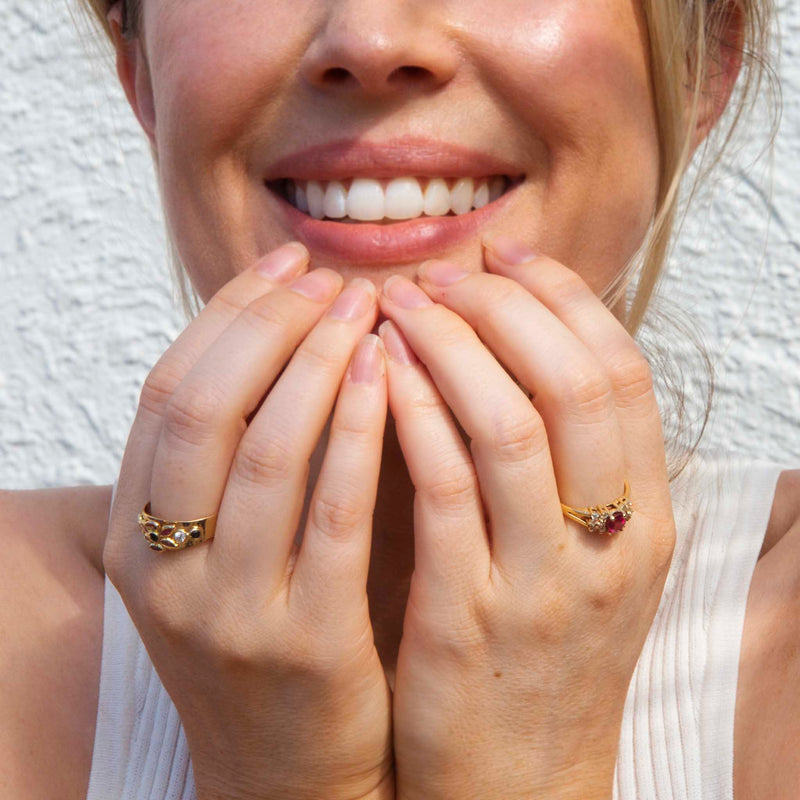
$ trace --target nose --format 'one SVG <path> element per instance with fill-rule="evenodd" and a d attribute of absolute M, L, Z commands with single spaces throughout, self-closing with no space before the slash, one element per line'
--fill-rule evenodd
<path fill-rule="evenodd" d="M 327 5 L 328 10 L 318 32 L 309 45 L 300 67 L 303 78 L 316 89 L 348 95 L 381 96 L 430 92 L 449 82 L 456 73 L 458 58 L 456 46 L 438 12 L 441 4 L 435 0 L 332 0 Z"/>

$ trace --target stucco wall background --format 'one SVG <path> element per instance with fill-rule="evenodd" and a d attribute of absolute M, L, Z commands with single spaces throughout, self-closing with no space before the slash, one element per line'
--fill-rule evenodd
<path fill-rule="evenodd" d="M 0 0 L 0 437 L 0 488 L 24 488 L 114 481 L 144 376 L 185 324 L 173 303 L 157 196 L 147 147 L 105 60 L 78 39 L 65 0 Z M 738 163 L 721 170 L 711 193 L 702 197 L 682 235 L 664 290 L 670 300 L 690 311 L 704 335 L 717 367 L 716 411 L 704 445 L 800 466 L 800 133 L 800 3 L 782 2 L 783 55 L 780 69 L 784 93 L 783 123 L 776 144 L 773 194 L 771 199 L 767 160 L 745 173 L 742 167 L 765 142 L 757 124 Z M 679 366 L 684 363 L 681 344 L 675 350 Z"/>

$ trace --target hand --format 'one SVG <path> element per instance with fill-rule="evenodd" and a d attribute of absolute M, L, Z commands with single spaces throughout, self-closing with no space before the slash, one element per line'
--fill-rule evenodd
<path fill-rule="evenodd" d="M 305 273 L 289 286 L 259 271 L 268 265 L 289 267 L 290 278 L 307 267 L 307 250 L 287 244 L 226 284 L 160 359 L 147 378 L 123 460 L 104 556 L 105 569 L 123 598 L 162 681 L 179 712 L 190 746 L 198 798 L 332 798 L 392 797 L 391 693 L 374 644 L 366 593 L 371 534 L 387 405 L 384 360 L 380 340 L 369 332 L 378 316 L 373 283 L 357 279 L 342 292 L 342 276 L 325 268 Z M 180 552 L 155 553 L 146 547 L 136 516 L 149 499 L 153 515 L 169 519 L 192 519 L 217 512 L 216 536 L 210 541 Z M 311 501 L 301 547 L 294 542 L 306 491 L 310 459 L 338 396 L 329 442 Z M 361 291 L 361 315 L 349 321 L 333 316 Z"/>
<path fill-rule="evenodd" d="M 610 798 L 624 702 L 629 683 L 659 602 L 675 539 L 660 421 L 647 363 L 620 323 L 575 273 L 548 259 L 528 257 L 525 263 L 504 263 L 494 249 L 486 249 L 487 273 L 469 273 L 447 286 L 436 286 L 427 279 L 456 267 L 439 262 L 426 265 L 420 287 L 400 277 L 386 283 L 380 306 L 390 320 L 380 327 L 388 355 L 389 402 L 415 491 L 415 562 L 399 651 L 393 701 L 397 796 L 405 800 L 516 798 Z M 610 537 L 591 532 L 562 515 L 559 500 L 578 508 L 609 503 L 620 496 L 627 478 L 635 513 L 625 529 Z M 396 302 L 398 289 L 411 301 L 407 309 Z M 497 239 L 497 251 L 508 251 L 514 243 Z M 410 348 L 411 364 L 403 364 L 402 350 Z M 466 448 L 455 421 L 471 440 Z"/>

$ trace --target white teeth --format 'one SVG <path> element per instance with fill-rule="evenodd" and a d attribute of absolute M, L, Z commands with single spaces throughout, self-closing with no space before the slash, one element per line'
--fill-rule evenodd
<path fill-rule="evenodd" d="M 348 219 L 356 221 L 405 220 L 423 216 L 442 216 L 451 213 L 462 215 L 483 207 L 503 195 L 510 184 L 505 176 L 494 176 L 477 180 L 470 177 L 451 179 L 451 187 L 445 178 L 430 178 L 423 191 L 424 182 L 414 177 L 402 177 L 383 181 L 371 178 L 355 178 L 350 181 L 297 181 L 286 179 L 285 184 L 285 198 L 300 211 L 316 219 Z"/>
<path fill-rule="evenodd" d="M 475 188 L 474 194 L 473 205 L 475 209 L 481 208 L 489 203 L 489 190 L 487 180 L 481 180 Z"/>
<path fill-rule="evenodd" d="M 347 214 L 346 208 L 347 193 L 342 183 L 335 181 L 331 181 L 328 185 L 324 196 L 323 209 L 325 217 L 337 219 L 342 218 Z"/>
<path fill-rule="evenodd" d="M 389 182 L 385 190 L 385 207 L 384 214 L 386 218 L 399 220 L 404 219 L 412 219 L 421 215 L 424 209 L 424 200 L 419 181 L 414 178 L 395 178 Z"/>
<path fill-rule="evenodd" d="M 424 213 L 430 216 L 439 216 L 446 215 L 450 210 L 450 191 L 445 180 L 441 178 L 435 178 L 429 181 L 424 196 Z"/>
<path fill-rule="evenodd" d="M 295 205 L 299 210 L 305 213 L 309 213 L 309 208 L 306 193 L 306 189 L 302 183 L 296 183 L 289 181 L 289 185 L 296 185 Z"/>
<path fill-rule="evenodd" d="M 347 213 L 350 218 L 363 221 L 373 221 L 383 219 L 385 202 L 383 188 L 378 180 L 366 178 L 357 178 L 352 181 L 347 200 Z"/>
<path fill-rule="evenodd" d="M 474 195 L 473 178 L 461 178 L 456 181 L 451 190 L 451 209 L 457 215 L 465 214 L 472 210 Z"/>
<path fill-rule="evenodd" d="M 324 216 L 324 192 L 318 181 L 309 181 L 306 189 L 307 201 L 309 208 L 309 213 L 313 218 L 321 220 Z"/>

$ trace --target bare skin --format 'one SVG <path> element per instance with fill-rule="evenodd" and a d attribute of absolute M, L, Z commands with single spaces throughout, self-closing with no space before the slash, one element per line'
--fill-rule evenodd
<path fill-rule="evenodd" d="M 111 497 L 111 486 L 0 493 L 3 518 L 15 521 L 0 532 L 5 556 L 0 565 L 0 628 L 3 640 L 20 642 L 20 647 L 0 649 L 0 718 L 15 721 L 0 727 L 0 792 L 10 800 L 85 800 L 94 743 L 102 641 L 103 549 Z M 734 789 L 737 800 L 786 799 L 796 798 L 800 784 L 800 770 L 795 755 L 800 736 L 800 701 L 794 689 L 800 676 L 800 613 L 800 584 L 797 567 L 800 560 L 800 470 L 781 475 L 763 546 L 750 588 L 743 636 L 735 725 Z M 370 575 L 370 597 L 377 647 L 388 672 L 397 653 L 412 558 L 408 528 L 376 519 Z M 397 481 L 381 482 L 381 497 L 385 500 L 403 490 Z M 389 459 L 397 446 L 396 438 L 387 433 L 383 457 Z M 47 549 L 37 543 L 46 539 Z"/>
<path fill-rule="evenodd" d="M 400 3 L 335 3 L 307 0 L 307 13 L 297 14 L 296 3 L 275 3 L 266 17 L 262 4 L 248 1 L 235 7 L 145 2 L 145 26 L 142 40 L 123 42 L 112 14 L 121 83 L 157 155 L 166 211 L 179 249 L 195 286 L 204 302 L 224 289 L 229 281 L 248 280 L 247 268 L 279 243 L 302 235 L 310 219 L 299 222 L 273 190 L 267 190 L 264 177 L 302 179 L 296 158 L 288 172 L 273 165 L 302 144 L 329 144 L 334 135 L 386 144 L 403 154 L 409 174 L 423 174 L 412 161 L 415 147 L 402 151 L 402 136 L 430 137 L 452 149 L 458 144 L 474 152 L 491 153 L 502 129 L 504 157 L 512 166 L 485 170 L 490 173 L 525 175 L 503 207 L 496 207 L 492 232 L 523 231 L 529 249 L 550 254 L 569 267 L 539 262 L 520 281 L 542 282 L 542 274 L 558 275 L 580 303 L 559 311 L 566 328 L 556 325 L 556 314 L 543 313 L 531 296 L 493 276 L 475 275 L 449 290 L 424 289 L 438 300 L 411 312 L 381 297 L 381 309 L 412 342 L 465 429 L 472 422 L 475 465 L 457 440 L 447 414 L 439 413 L 428 430 L 414 427 L 409 386 L 432 399 L 420 370 L 395 373 L 392 408 L 399 424 L 384 437 L 367 591 L 376 649 L 396 699 L 403 694 L 406 703 L 394 704 L 409 713 L 419 694 L 399 689 L 430 674 L 423 657 L 429 654 L 407 649 L 429 636 L 434 661 L 442 666 L 441 653 L 466 652 L 463 642 L 448 637 L 467 628 L 440 623 L 438 630 L 420 627 L 411 644 L 399 646 L 401 625 L 409 623 L 405 598 L 419 585 L 427 587 L 427 597 L 448 598 L 449 589 L 469 586 L 467 573 L 486 575 L 490 565 L 499 581 L 492 588 L 510 586 L 520 593 L 481 594 L 480 604 L 429 602 L 429 620 L 445 607 L 448 613 L 470 613 L 478 606 L 486 629 L 468 628 L 481 634 L 489 632 L 493 649 L 481 646 L 487 643 L 481 636 L 475 638 L 463 675 L 440 672 L 437 686 L 425 686 L 438 703 L 437 721 L 445 724 L 464 709 L 448 702 L 448 687 L 505 704 L 496 682 L 476 680 L 471 668 L 488 651 L 517 668 L 516 677 L 550 692 L 561 677 L 593 675 L 595 687 L 607 679 L 616 715 L 619 714 L 626 684 L 619 676 L 634 668 L 637 635 L 612 639 L 625 645 L 610 653 L 608 646 L 590 654 L 600 659 L 621 657 L 609 670 L 588 658 L 580 637 L 569 640 L 567 649 L 550 651 L 533 634 L 527 642 L 524 667 L 510 650 L 508 632 L 522 631 L 532 619 L 508 601 L 536 597 L 566 611 L 557 621 L 562 630 L 610 630 L 605 626 L 590 625 L 586 599 L 608 614 L 628 635 L 645 630 L 643 611 L 654 610 L 672 523 L 655 405 L 641 378 L 641 357 L 636 353 L 640 380 L 632 387 L 626 380 L 634 367 L 634 348 L 630 339 L 597 296 L 639 246 L 649 224 L 657 189 L 659 144 L 649 76 L 649 54 L 644 19 L 638 4 L 626 0 L 543 4 L 532 14 L 528 3 L 511 2 L 501 16 L 480 3 L 426 3 L 417 7 L 417 16 L 409 16 Z M 246 320 L 206 359 L 213 337 L 208 316 L 193 327 L 200 341 L 190 359 L 186 350 L 171 368 L 181 373 L 179 386 L 151 394 L 139 428 L 129 440 L 107 545 L 100 559 L 108 508 L 87 518 L 100 520 L 96 531 L 87 531 L 85 521 L 65 513 L 56 495 L 50 520 L 15 526 L 7 537 L 15 540 L 15 563 L 34 563 L 36 537 L 28 532 L 64 532 L 58 541 L 69 543 L 71 533 L 87 538 L 86 557 L 95 562 L 95 593 L 78 614 L 95 634 L 92 646 L 81 650 L 70 672 L 57 678 L 70 684 L 46 682 L 23 664 L 9 665 L 14 684 L 8 700 L 10 717 L 24 721 L 10 733 L 11 791 L 67 796 L 76 788 L 83 792 L 91 750 L 90 736 L 74 737 L 82 743 L 60 772 L 55 766 L 30 771 L 31 753 L 52 751 L 29 737 L 69 730 L 69 723 L 37 725 L 33 730 L 27 720 L 51 722 L 55 697 L 65 707 L 64 698 L 91 685 L 95 705 L 99 650 L 96 631 L 100 630 L 97 593 L 104 566 L 135 609 L 140 598 L 160 598 L 153 581 L 174 590 L 176 571 L 167 573 L 164 563 L 145 559 L 139 541 L 134 551 L 132 511 L 149 496 L 162 517 L 185 518 L 204 504 L 214 509 L 230 474 L 221 516 L 227 513 L 231 523 L 220 524 L 213 552 L 235 552 L 247 520 L 248 503 L 275 501 L 275 471 L 261 470 L 260 496 L 253 489 L 257 453 L 263 452 L 265 426 L 281 414 L 262 415 L 262 440 L 254 439 L 255 422 L 243 432 L 243 416 L 230 405 L 245 405 L 250 413 L 263 386 L 248 384 L 246 402 L 236 392 L 246 393 L 242 386 L 276 351 L 258 350 L 258 358 L 246 360 L 239 345 L 257 346 Z M 558 496 L 575 505 L 597 493 L 609 497 L 622 482 L 623 455 L 636 466 L 630 470 L 640 489 L 638 515 L 616 552 L 626 557 L 609 563 L 615 570 L 595 569 L 600 554 L 581 550 L 566 528 L 558 505 Z M 196 767 L 204 765 L 212 796 L 216 769 L 239 757 L 238 738 L 224 735 L 219 739 L 229 750 L 220 756 L 209 746 L 206 759 L 197 757 L 192 732 L 200 741 L 223 720 L 237 732 L 229 703 L 214 702 L 214 681 L 209 682 L 210 694 L 196 689 L 194 699 L 177 679 L 170 693 L 177 705 L 201 706 L 201 714 L 189 719 L 180 707 Z M 168 405 L 164 397 L 183 388 L 182 400 L 203 398 L 209 379 L 240 360 L 247 368 L 215 398 L 226 412 L 203 431 L 185 425 L 182 433 L 212 433 L 199 437 L 201 458 L 166 422 L 166 411 L 186 411 L 178 402 Z M 408 242 L 392 251 L 397 258 L 374 264 L 354 248 L 346 256 L 320 231 L 313 266 L 329 267 L 344 277 L 367 277 L 377 284 L 399 267 L 408 278 L 417 274 L 421 254 L 409 255 Z M 446 451 L 457 468 L 461 503 L 431 503 L 415 519 L 412 534 L 411 508 L 414 500 L 409 473 L 425 474 L 426 462 Z M 601 758 L 588 758 L 589 766 L 603 762 L 588 797 L 605 797 L 615 752 L 610 715 L 598 708 L 578 719 L 575 716 L 554 713 L 554 723 L 564 723 L 559 733 L 581 737 L 592 723 Z M 170 604 L 171 619 L 156 619 L 154 604 L 139 603 L 136 621 L 169 692 L 167 675 L 191 662 L 192 650 L 180 635 L 172 639 L 173 649 L 154 654 L 165 641 L 163 626 L 172 624 L 178 604 Z M 47 596 L 81 569 L 64 554 L 54 562 L 61 575 L 12 572 L 6 585 L 14 586 L 7 607 L 10 625 L 24 623 L 26 640 L 36 631 L 30 620 L 30 590 L 16 584 L 42 579 L 39 594 Z M 473 757 L 461 764 L 446 751 L 440 764 L 420 763 L 429 755 L 425 748 L 406 747 L 403 761 L 412 791 L 404 797 L 433 797 L 431 775 L 440 776 L 437 767 L 455 763 L 450 789 L 458 783 L 460 767 L 475 770 L 475 778 L 505 778 L 507 770 L 480 770 Z M 480 273 L 483 262 L 478 236 L 463 236 L 444 252 L 426 252 L 425 255 L 441 255 Z M 582 437 L 586 430 L 603 431 L 594 442 L 612 443 L 603 453 L 614 452 L 621 458 L 601 474 L 587 466 Z M 736 64 L 722 70 L 721 87 L 692 134 L 697 145 L 715 120 L 713 108 L 721 108 L 735 78 Z M 265 665 L 287 648 L 271 637 L 272 627 L 253 632 L 252 615 L 233 620 L 247 628 Z M 524 739 L 514 736 L 472 740 L 472 753 L 492 764 Z M 254 582 L 242 581 L 242 569 L 252 568 L 251 557 L 238 562 L 227 583 L 211 583 L 223 601 L 230 600 L 223 589 L 260 591 L 268 581 L 257 571 Z M 186 568 L 184 585 L 203 598 L 209 585 L 197 579 L 203 554 L 193 549 L 179 564 Z M 426 732 L 420 714 L 394 715 L 396 742 L 400 731 L 412 743 Z M 521 378 L 515 387 L 478 342 L 470 325 L 491 340 L 492 350 Z M 246 776 L 254 787 L 269 777 L 262 753 L 271 751 L 256 746 Z M 482 526 L 484 509 L 503 519 L 492 526 L 493 554 L 501 559 L 491 565 Z M 286 544 L 286 530 L 250 542 L 239 554 Z M 65 604 L 44 605 L 43 631 L 64 624 Z M 444 566 L 439 554 L 460 548 L 462 575 L 431 568 Z M 564 375 L 583 377 L 583 401 L 587 389 L 601 402 L 578 402 Z M 240 447 L 229 473 L 235 434 L 250 442 L 250 476 L 245 475 L 246 461 Z M 203 635 L 212 625 L 190 618 L 187 640 L 207 644 Z M 268 715 L 246 734 L 273 736 L 279 726 Z M 536 416 L 518 388 L 524 383 L 541 391 Z M 505 428 L 493 437 L 484 411 L 500 409 Z M 284 310 L 290 307 L 309 319 L 309 306 L 283 293 Z M 464 478 L 481 471 L 483 498 L 488 504 L 481 509 L 474 479 L 467 488 Z M 542 440 L 543 423 L 552 449 L 553 466 L 536 446 Z M 511 333 L 501 323 L 513 316 L 517 331 L 537 323 L 527 336 Z M 565 564 L 576 579 L 566 603 L 563 589 Z M 332 582 L 307 580 L 305 588 L 316 597 Z M 496 717 L 478 702 L 472 707 L 473 723 L 482 713 L 490 724 Z M 92 702 L 87 701 L 80 716 L 85 734 L 92 718 Z M 301 759 L 313 741 L 289 737 Z M 352 585 L 337 576 L 345 605 L 352 600 Z M 319 604 L 302 620 L 309 625 L 331 605 Z M 542 595 L 532 591 L 544 573 L 554 576 Z M 284 565 L 277 558 L 260 561 L 263 570 L 276 572 Z M 525 797 L 548 770 L 519 785 Z M 548 672 L 547 655 L 537 660 L 543 650 L 566 668 Z M 449 333 L 451 348 L 436 348 L 437 334 Z M 194 374 L 174 368 L 205 359 Z M 263 690 L 263 681 L 250 681 L 244 696 Z M 425 408 L 430 422 L 443 406 L 428 402 Z M 212 656 L 227 656 L 230 650 L 212 641 Z M 311 728 L 321 717 L 319 704 L 307 716 Z M 534 730 L 545 750 L 549 741 L 563 741 Z M 359 459 L 341 458 L 335 463 L 340 472 Z M 324 737 L 320 749 L 337 747 L 337 737 Z M 415 583 L 410 586 L 413 541 L 416 558 Z M 46 786 L 46 793 L 38 783 L 75 781 L 68 786 Z M 570 545 L 574 558 L 551 556 Z M 524 359 L 514 345 L 524 341 L 530 350 Z M 564 780 L 567 792 L 575 793 L 571 771 Z M 515 734 L 541 715 L 532 711 Z M 322 370 L 305 371 L 306 387 Z M 94 680 L 76 685 L 74 680 L 90 672 Z M 218 624 L 216 631 L 238 632 L 240 628 Z M 400 651 L 415 653 L 405 660 L 405 685 Z M 478 403 L 478 390 L 497 403 Z M 535 524 L 530 530 L 530 504 L 537 509 Z M 330 561 L 317 559 L 317 570 L 329 569 Z M 536 679 L 538 669 L 552 677 L 552 682 Z M 462 730 L 479 731 L 460 716 Z M 309 390 L 294 397 L 308 400 L 317 396 Z M 209 658 L 210 673 L 224 658 Z M 34 510 L 16 509 L 15 515 L 30 517 Z M 8 503 L 32 504 L 12 494 Z M 264 708 L 255 702 L 248 707 L 255 715 Z M 464 319 L 457 319 L 445 306 L 449 303 Z M 456 168 L 441 167 L 444 174 L 460 174 Z M 599 356 L 592 346 L 611 345 Z M 564 775 L 561 761 L 550 775 Z M 438 127 L 443 118 L 452 126 L 449 131 Z M 465 375 L 485 379 L 465 384 Z M 436 452 L 430 441 L 447 443 Z M 285 502 L 275 502 L 272 511 L 287 507 Z M 611 577 L 624 578 L 624 583 L 611 585 Z M 586 416 L 587 407 L 603 413 Z M 351 495 L 363 494 L 359 482 Z M 324 179 L 322 174 L 307 175 L 309 179 Z M 435 542 L 447 542 L 437 553 Z"/>

